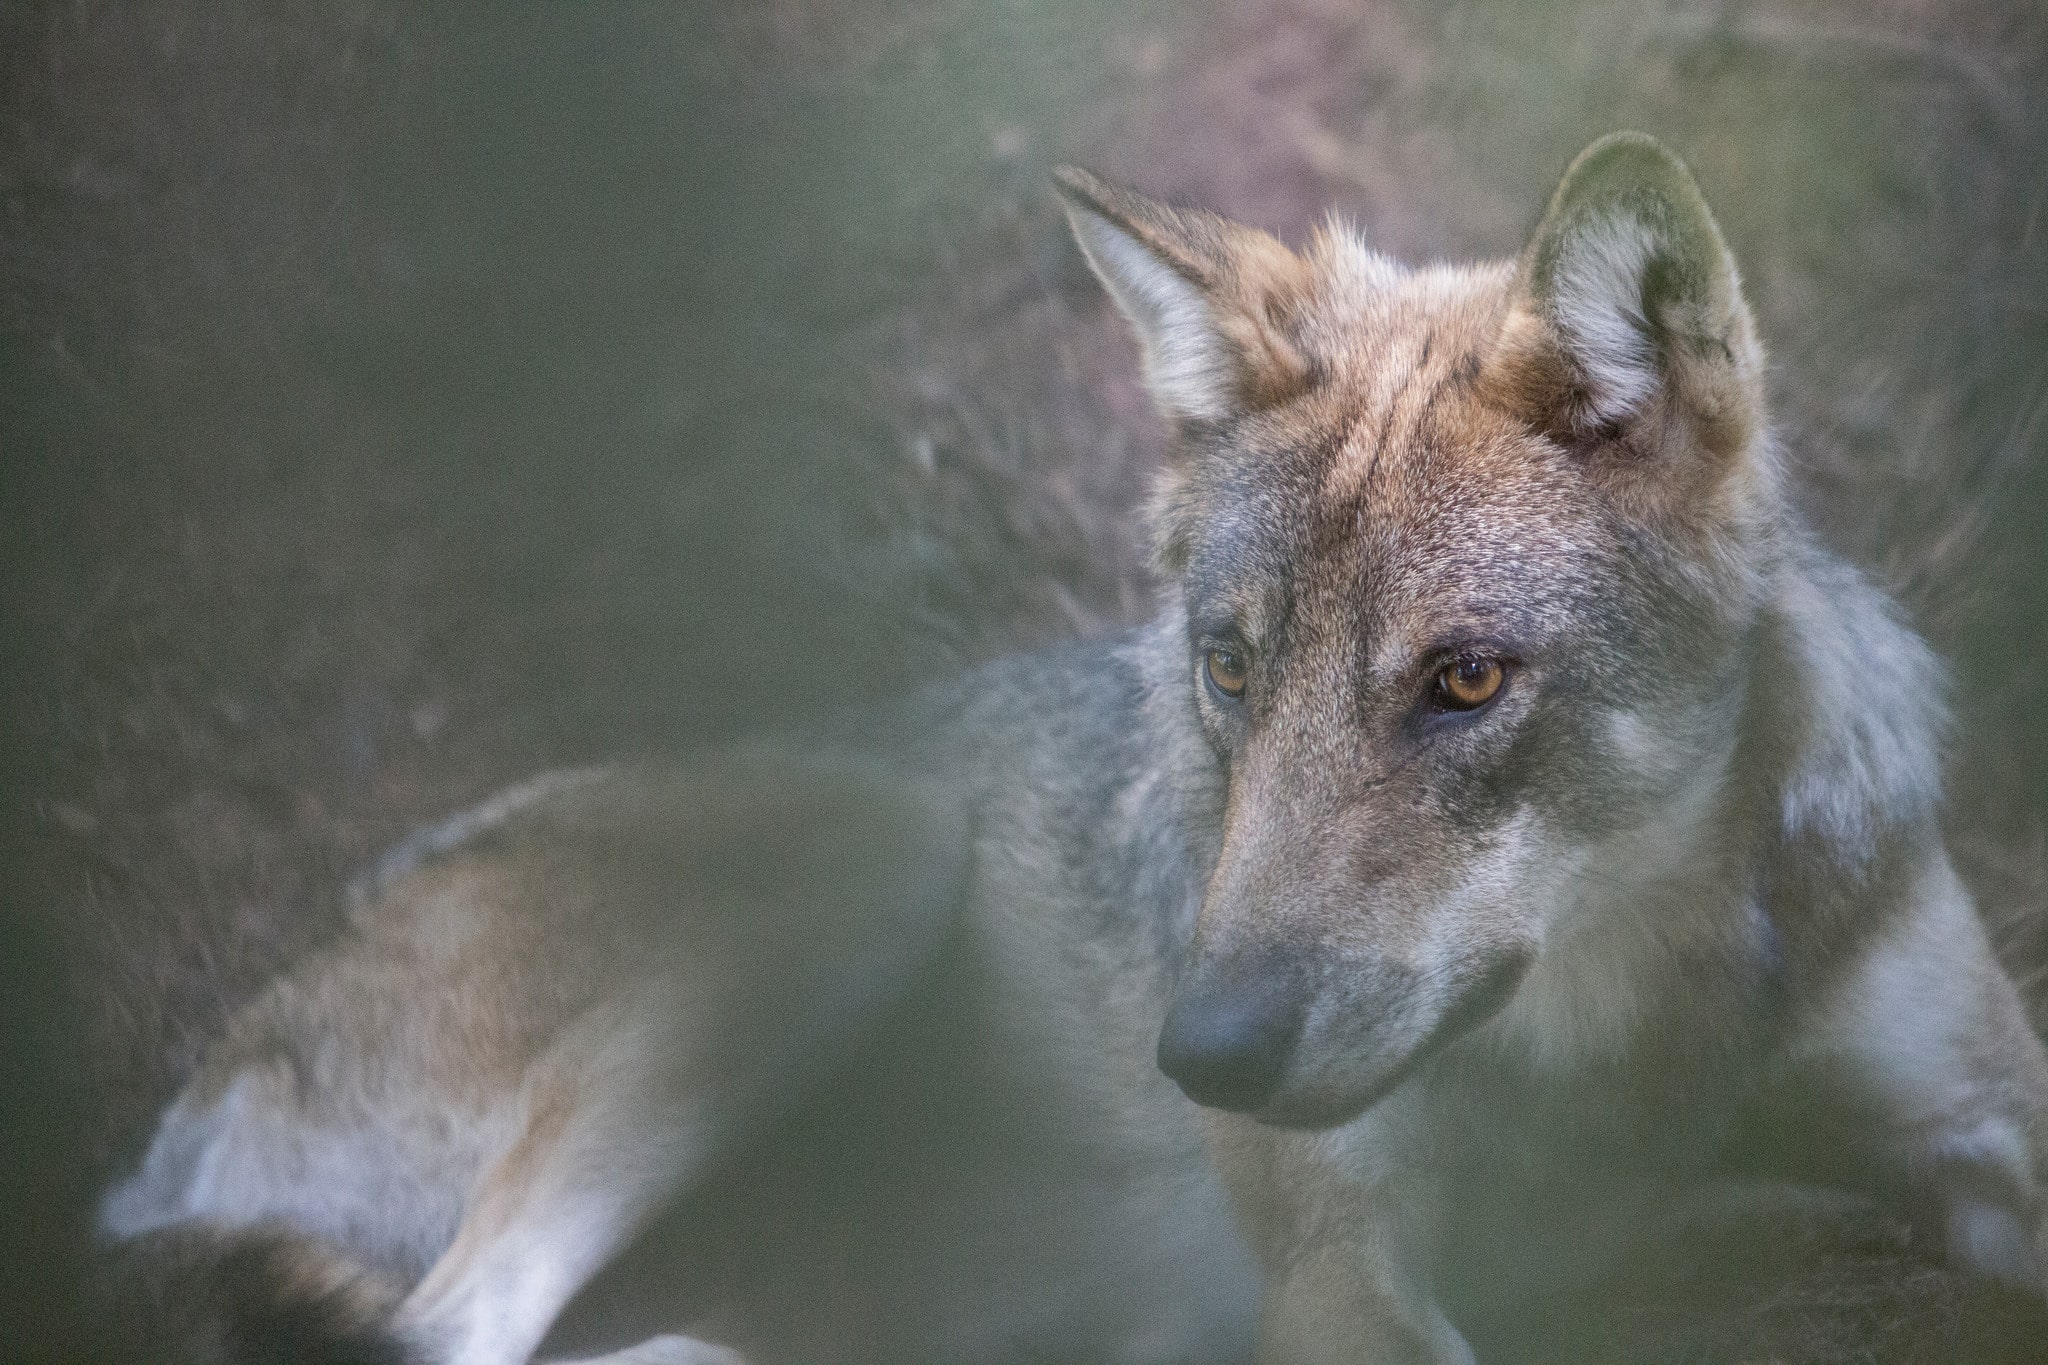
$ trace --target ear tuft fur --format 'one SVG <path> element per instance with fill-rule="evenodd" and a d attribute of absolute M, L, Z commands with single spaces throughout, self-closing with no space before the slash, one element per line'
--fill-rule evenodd
<path fill-rule="evenodd" d="M 1053 173 L 1076 238 L 1090 264 L 1140 338 L 1148 384 L 1165 414 L 1179 422 L 1214 422 L 1290 398 L 1307 384 L 1310 369 L 1289 329 L 1307 289 L 1308 266 L 1273 236 L 1206 212 L 1176 208 L 1128 191 L 1076 167 L 1060 167 Z"/>
<path fill-rule="evenodd" d="M 1762 428 L 1761 355 L 1732 256 L 1693 177 L 1677 157 L 1647 134 L 1618 132 L 1593 143 L 1569 167 L 1521 259 L 1516 302 L 1502 336 L 1496 379 L 1543 429 L 1571 444 L 1598 445 L 1638 434 L 1638 450 L 1684 448 L 1726 461 L 1747 450 Z"/>

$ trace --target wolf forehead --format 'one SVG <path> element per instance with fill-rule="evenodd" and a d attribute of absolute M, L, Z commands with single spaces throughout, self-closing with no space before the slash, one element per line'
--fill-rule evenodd
<path fill-rule="evenodd" d="M 1523 253 L 1513 262 L 1407 270 L 1338 222 L 1326 226 L 1298 253 L 1262 230 L 1148 199 L 1070 167 L 1057 173 L 1078 242 L 1140 340 L 1147 383 L 1174 432 L 1174 450 L 1154 510 L 1161 567 L 1182 574 L 1197 612 L 1230 606 L 1248 619 L 1279 617 L 1343 636 L 1370 619 L 1390 641 L 1436 626 L 1484 631 L 1488 622 L 1569 631 L 1578 623 L 1640 623 L 1664 635 L 1678 618 L 1742 617 L 1755 595 L 1739 566 L 1767 545 L 1777 499 L 1763 412 L 1762 358 L 1731 254 L 1692 176 L 1669 150 L 1642 134 L 1615 134 L 1591 146 L 1570 167 Z"/>
<path fill-rule="evenodd" d="M 1406 270 L 1334 223 L 1316 234 L 1289 295 L 1275 297 L 1272 317 L 1305 373 L 1285 400 L 1186 428 L 1158 510 L 1173 543 L 1166 549 L 1201 607 L 1252 630 L 1320 595 L 1340 599 L 1352 616 L 1393 625 L 1410 616 L 1405 633 L 1428 637 L 1448 631 L 1524 631 L 1605 601 L 1624 557 L 1624 536 L 1573 457 L 1502 401 L 1493 355 L 1512 295 L 1513 263 Z"/>

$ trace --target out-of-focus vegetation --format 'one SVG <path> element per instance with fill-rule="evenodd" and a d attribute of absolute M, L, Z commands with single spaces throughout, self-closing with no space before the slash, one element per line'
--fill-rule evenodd
<path fill-rule="evenodd" d="M 1141 615 L 1149 602 L 1134 516 L 1158 443 L 1126 343 L 1066 241 L 1043 172 L 1065 159 L 1298 236 L 1333 208 L 1409 259 L 1511 253 L 1570 154 L 1612 127 L 1645 127 L 1689 157 L 1733 240 L 1775 359 L 1773 385 L 1802 495 L 1828 538 L 1890 581 L 1958 666 L 1952 829 L 2013 967 L 2048 1006 L 2048 536 L 2048 23 L 2035 6 L 1744 4 L 818 0 L 685 7 L 53 0 L 0 15 L 0 543 L 7 631 L 4 778 L 9 817 L 5 1154 L 22 1171 L 5 1296 L 49 1303 L 91 1189 L 137 1142 L 204 1037 L 271 972 L 336 926 L 340 881 L 405 829 L 545 762 L 694 744 L 900 689 L 956 663 Z M 1505 1340 L 1500 1351 L 1571 1360 L 1983 1358 L 2038 1321 L 1924 1266 L 1889 1227 L 1852 1220 L 1558 1307 L 1554 1343 Z"/>

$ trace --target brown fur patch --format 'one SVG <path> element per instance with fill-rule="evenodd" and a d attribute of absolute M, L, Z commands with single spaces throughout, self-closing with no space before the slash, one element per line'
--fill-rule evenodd
<path fill-rule="evenodd" d="M 1313 369 L 1295 338 L 1301 322 L 1299 308 L 1309 275 L 1304 263 L 1279 240 L 1266 233 L 1204 211 L 1169 206 L 1125 190 L 1076 167 L 1059 167 L 1055 180 L 1069 201 L 1086 207 L 1128 233 L 1170 269 L 1209 298 L 1214 310 L 1212 321 L 1233 358 L 1235 400 L 1245 407 L 1262 408 L 1279 404 L 1300 393 L 1313 377 Z"/>

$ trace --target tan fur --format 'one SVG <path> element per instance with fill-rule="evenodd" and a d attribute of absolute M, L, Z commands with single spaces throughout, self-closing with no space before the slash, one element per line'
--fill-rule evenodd
<path fill-rule="evenodd" d="M 1156 206 L 1074 167 L 1059 171 L 1060 186 L 1077 202 L 1086 202 L 1094 212 L 1130 231 L 1165 267 L 1214 305 L 1209 322 L 1227 354 L 1229 394 L 1221 401 L 1262 407 L 1282 402 L 1300 392 L 1310 379 L 1307 365 L 1290 335 L 1297 321 L 1294 311 L 1309 277 L 1303 263 L 1274 237 L 1207 213 L 1187 210 L 1159 213 Z M 1169 348 L 1172 338 L 1159 339 Z"/>

